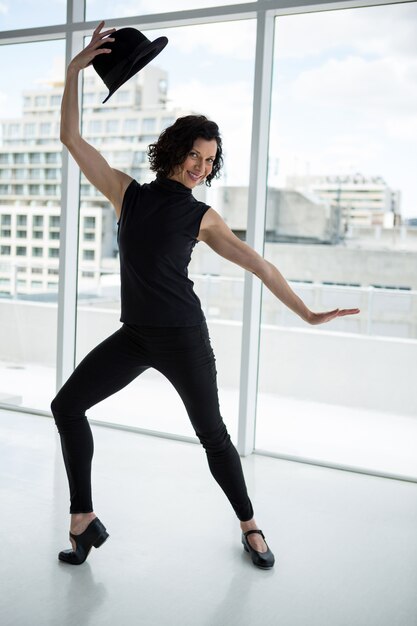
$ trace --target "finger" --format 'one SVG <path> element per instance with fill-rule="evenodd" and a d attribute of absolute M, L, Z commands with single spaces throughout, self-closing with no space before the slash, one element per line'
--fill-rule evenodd
<path fill-rule="evenodd" d="M 115 41 L 115 39 L 108 36 L 104 42 L 100 39 L 95 40 L 97 41 L 92 40 L 88 46 L 90 50 L 94 50 L 98 48 L 104 44 L 108 41 Z"/>
<path fill-rule="evenodd" d="M 356 308 L 357 309 L 344 309 L 339 312 L 339 315 L 347 315 L 356 314 L 360 312 L 360 309 Z"/>
<path fill-rule="evenodd" d="M 99 33 L 101 29 L 104 25 L 105 23 L 103 19 L 97 26 L 94 30 L 93 33 L 94 34 Z"/>

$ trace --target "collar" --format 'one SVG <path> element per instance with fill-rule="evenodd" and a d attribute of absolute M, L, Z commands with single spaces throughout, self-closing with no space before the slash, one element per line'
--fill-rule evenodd
<path fill-rule="evenodd" d="M 181 183 L 177 181 L 170 179 L 163 175 L 159 173 L 157 173 L 154 183 L 157 187 L 164 190 L 172 193 L 184 195 L 189 196 L 192 194 L 192 190 Z"/>

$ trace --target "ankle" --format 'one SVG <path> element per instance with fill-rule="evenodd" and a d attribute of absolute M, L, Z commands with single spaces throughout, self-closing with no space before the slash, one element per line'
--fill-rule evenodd
<path fill-rule="evenodd" d="M 71 514 L 71 530 L 73 531 L 81 528 L 83 531 L 87 527 L 90 522 L 96 518 L 96 514 L 93 512 L 86 513 L 79 513 Z"/>
<path fill-rule="evenodd" d="M 240 522 L 240 526 L 243 532 L 245 532 L 249 530 L 253 530 L 258 529 L 257 525 L 254 518 L 251 518 L 253 519 L 244 522 L 242 521 Z"/>

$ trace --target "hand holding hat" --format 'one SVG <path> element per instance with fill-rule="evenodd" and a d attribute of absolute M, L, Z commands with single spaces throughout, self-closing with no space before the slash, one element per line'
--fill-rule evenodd
<path fill-rule="evenodd" d="M 104 21 L 101 21 L 92 34 L 92 38 L 88 45 L 72 59 L 70 66 L 79 71 L 87 67 L 92 64 L 97 55 L 103 55 L 111 52 L 109 45 L 114 40 L 111 35 L 116 31 L 115 27 L 106 31 L 100 32 L 104 25 Z"/>

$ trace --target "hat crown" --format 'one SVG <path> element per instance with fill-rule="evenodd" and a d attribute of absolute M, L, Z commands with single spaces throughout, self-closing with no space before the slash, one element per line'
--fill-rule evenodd
<path fill-rule="evenodd" d="M 104 79 L 106 75 L 110 70 L 121 62 L 126 60 L 139 46 L 152 43 L 144 34 L 134 28 L 127 27 L 115 31 L 111 36 L 115 41 L 109 41 L 105 39 L 100 47 L 111 49 L 111 53 L 107 54 L 101 54 L 96 57 L 93 62 L 94 70 Z"/>

